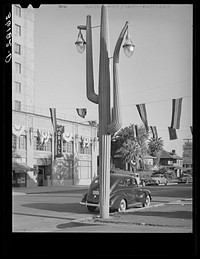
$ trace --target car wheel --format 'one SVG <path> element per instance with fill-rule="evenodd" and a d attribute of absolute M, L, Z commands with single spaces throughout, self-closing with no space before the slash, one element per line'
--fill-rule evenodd
<path fill-rule="evenodd" d="M 145 199 L 142 203 L 142 207 L 149 207 L 150 205 L 150 197 L 148 194 L 145 198 Z"/>
<path fill-rule="evenodd" d="M 87 208 L 90 212 L 94 212 L 96 209 L 96 207 L 94 206 L 87 206 Z"/>
<path fill-rule="evenodd" d="M 118 212 L 124 212 L 125 211 L 127 206 L 126 207 L 126 203 L 125 199 L 122 199 L 120 202 L 118 209 Z"/>
<path fill-rule="evenodd" d="M 169 183 L 166 181 L 165 184 L 166 185 Z"/>
<path fill-rule="evenodd" d="M 160 181 L 159 182 L 158 180 L 157 185 L 160 185 Z"/>

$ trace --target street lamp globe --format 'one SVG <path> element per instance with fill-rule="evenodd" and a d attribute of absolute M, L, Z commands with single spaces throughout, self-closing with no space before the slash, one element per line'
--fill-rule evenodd
<path fill-rule="evenodd" d="M 76 42 L 75 43 L 77 50 L 79 53 L 83 53 L 84 52 L 86 43 L 81 32 L 81 29 L 78 34 L 78 38 Z"/>
<path fill-rule="evenodd" d="M 123 46 L 125 55 L 128 57 L 131 57 L 134 51 L 135 46 L 132 41 L 128 31 L 127 32 L 127 33 L 124 45 Z"/>

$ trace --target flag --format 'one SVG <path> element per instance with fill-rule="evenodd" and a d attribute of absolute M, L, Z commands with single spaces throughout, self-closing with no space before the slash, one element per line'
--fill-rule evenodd
<path fill-rule="evenodd" d="M 171 128 L 174 129 L 178 129 L 180 128 L 180 124 L 181 110 L 182 102 L 182 98 L 178 98 L 180 99 L 172 99 L 172 113 Z"/>
<path fill-rule="evenodd" d="M 54 108 L 49 108 L 50 110 L 51 119 L 53 127 L 54 133 L 58 132 L 57 131 L 57 127 L 56 116 L 56 109 Z"/>
<path fill-rule="evenodd" d="M 138 129 L 136 124 L 135 126 L 135 136 L 137 139 L 138 135 Z"/>
<path fill-rule="evenodd" d="M 135 140 L 138 136 L 138 134 L 137 125 L 132 124 L 132 127 L 133 137 Z"/>
<path fill-rule="evenodd" d="M 87 109 L 85 108 L 76 108 L 76 110 L 79 116 L 83 118 L 85 118 L 87 111 Z"/>
<path fill-rule="evenodd" d="M 147 116 L 145 104 L 139 104 L 135 106 L 137 107 L 137 108 L 142 121 L 144 124 L 146 131 L 147 133 L 148 131 L 148 125 Z"/>
<path fill-rule="evenodd" d="M 156 126 L 150 126 L 153 136 L 154 139 L 158 139 L 158 136 Z"/>
<path fill-rule="evenodd" d="M 190 126 L 191 133 L 193 134 L 193 128 L 194 127 Z"/>
<path fill-rule="evenodd" d="M 170 127 L 168 127 L 170 139 L 171 140 L 177 139 L 176 129 L 174 129 Z"/>

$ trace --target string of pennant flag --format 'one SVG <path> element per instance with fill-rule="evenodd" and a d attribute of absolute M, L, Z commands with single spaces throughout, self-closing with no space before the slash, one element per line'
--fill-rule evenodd
<path fill-rule="evenodd" d="M 182 98 L 174 99 L 172 99 L 172 110 L 171 125 L 168 127 L 169 137 L 170 140 L 174 140 L 177 139 L 177 134 L 176 130 L 179 129 L 180 129 L 180 125 L 181 113 L 183 96 Z M 136 104 L 136 107 L 138 111 L 140 117 L 147 133 L 151 130 L 153 137 L 153 138 L 157 139 L 158 137 L 157 129 L 154 125 L 149 127 L 148 123 L 146 107 L 145 103 L 141 103 L 143 104 Z M 87 109 L 85 108 L 76 108 L 77 114 L 84 119 L 87 113 Z M 55 108 L 50 108 L 50 109 L 52 124 L 55 125 Z M 193 128 L 194 127 L 190 126 L 190 130 L 193 135 Z M 137 125 L 135 125 L 135 130 L 137 136 Z"/>
<path fill-rule="evenodd" d="M 182 104 L 182 99 L 184 98 L 180 98 L 176 99 L 172 99 L 172 111 L 171 124 L 168 128 L 169 134 L 169 138 L 170 140 L 174 140 L 177 139 L 177 135 L 176 130 L 179 129 L 180 129 L 180 123 Z M 145 103 L 142 104 L 137 104 L 136 106 L 139 113 L 141 119 L 145 127 L 147 133 L 149 130 L 147 115 Z M 150 126 L 153 136 L 153 138 L 157 139 L 158 137 L 156 126 Z M 191 125 L 190 128 L 192 135 L 193 133 L 193 129 Z"/>

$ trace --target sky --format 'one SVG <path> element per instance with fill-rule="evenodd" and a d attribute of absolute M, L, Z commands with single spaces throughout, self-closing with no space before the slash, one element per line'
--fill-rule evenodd
<path fill-rule="evenodd" d="M 193 15 L 192 5 L 177 4 L 165 5 L 160 4 L 154 5 L 107 5 L 109 21 L 110 54 L 111 58 L 119 35 L 124 25 L 128 20 L 131 38 L 135 46 L 134 54 L 128 58 L 120 49 L 120 93 L 123 127 L 133 124 L 143 124 L 136 108 L 136 104 L 145 103 L 147 112 L 148 126 L 157 126 L 158 136 L 164 140 L 164 149 L 168 151 L 175 150 L 178 155 L 182 156 L 183 139 L 192 138 L 190 127 L 192 123 L 192 79 Z M 56 5 L 41 5 L 35 12 L 35 107 L 41 109 L 56 108 L 58 117 L 64 114 L 66 119 L 85 123 L 90 120 L 98 120 L 98 105 L 89 101 L 86 96 L 86 53 L 78 53 L 75 46 L 78 34 L 77 25 L 86 25 L 86 16 L 91 14 L 92 26 L 100 26 L 100 5 L 96 4 L 90 5 Z M 169 140 L 168 128 L 171 124 L 172 108 L 172 99 L 183 98 L 181 116 L 180 129 L 176 129 L 178 140 Z M 93 57 L 95 90 L 98 94 L 100 28 L 96 27 L 92 29 L 93 45 Z M 76 108 L 87 108 L 87 114 L 85 120 L 77 115 Z M 111 86 L 112 92 L 112 63 L 110 68 Z M 86 38 L 84 30 L 83 37 Z"/>

